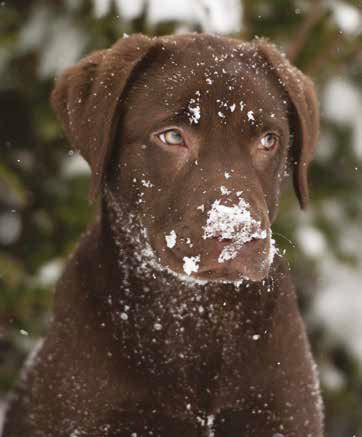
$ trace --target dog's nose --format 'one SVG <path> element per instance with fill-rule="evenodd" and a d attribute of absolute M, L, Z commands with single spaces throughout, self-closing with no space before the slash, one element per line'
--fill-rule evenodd
<path fill-rule="evenodd" d="M 230 207 L 221 204 L 219 200 L 214 201 L 211 208 L 207 213 L 207 219 L 206 226 L 203 227 L 204 231 L 203 238 L 215 238 L 219 241 L 223 241 L 227 240 L 236 241 L 240 243 L 245 243 L 253 239 L 265 239 L 267 236 L 267 232 L 263 229 L 262 222 L 251 215 L 250 206 L 245 200 L 239 198 L 239 202 Z"/>
<path fill-rule="evenodd" d="M 227 238 L 223 237 L 221 233 L 218 233 L 211 238 L 221 242 L 232 242 L 232 239 L 231 238 Z"/>
<path fill-rule="evenodd" d="M 248 232 L 252 235 L 257 235 L 258 231 L 260 231 L 260 228 L 257 223 L 244 223 L 240 222 L 242 223 L 237 223 L 233 225 L 233 229 L 232 233 L 233 235 L 226 237 L 222 230 L 218 230 L 214 231 L 212 238 L 213 239 L 217 239 L 218 241 L 227 242 L 232 242 L 234 238 L 232 237 L 235 237 L 235 239 L 239 236 L 241 232 L 245 231 L 246 227 L 248 228 Z M 259 238 L 257 237 L 252 237 L 253 240 Z"/>

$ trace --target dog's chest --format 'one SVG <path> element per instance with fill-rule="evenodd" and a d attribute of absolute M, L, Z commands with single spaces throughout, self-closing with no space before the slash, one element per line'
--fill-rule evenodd
<path fill-rule="evenodd" d="M 154 376 L 174 375 L 186 377 L 209 374 L 211 378 L 220 372 L 222 366 L 231 360 L 234 362 L 241 361 L 251 353 L 268 330 L 268 309 L 264 299 L 247 290 L 235 294 L 229 293 L 225 295 L 225 290 L 208 288 L 204 289 L 164 286 L 161 290 L 143 286 L 142 291 L 131 290 L 123 294 L 113 305 L 112 317 L 118 340 L 133 365 Z"/>

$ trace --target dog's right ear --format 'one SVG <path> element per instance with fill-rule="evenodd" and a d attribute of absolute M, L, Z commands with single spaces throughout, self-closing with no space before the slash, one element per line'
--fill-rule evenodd
<path fill-rule="evenodd" d="M 54 109 L 62 123 L 67 137 L 71 144 L 89 163 L 92 173 L 91 180 L 90 199 L 94 202 L 100 189 L 105 169 L 110 156 L 119 117 L 119 103 L 128 80 L 135 67 L 145 56 L 153 45 L 155 40 L 142 35 L 138 34 L 120 40 L 109 49 L 97 51 L 83 59 L 80 63 L 66 70 L 57 81 L 51 96 L 51 102 Z"/>
<path fill-rule="evenodd" d="M 299 70 L 290 64 L 286 57 L 281 54 L 273 45 L 262 39 L 256 42 L 258 48 L 270 65 L 270 69 L 277 76 L 279 84 L 285 89 L 294 108 L 295 112 L 295 119 L 292 123 L 292 133 L 294 136 L 293 152 L 292 156 L 293 160 L 293 175 L 295 191 L 299 200 L 302 209 L 306 208 L 309 200 L 307 175 L 309 166 L 315 154 L 315 150 L 319 135 L 319 111 L 318 102 L 315 89 L 312 81 Z"/>

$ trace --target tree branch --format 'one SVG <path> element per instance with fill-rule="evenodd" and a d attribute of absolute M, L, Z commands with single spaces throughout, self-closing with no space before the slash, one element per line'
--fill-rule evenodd
<path fill-rule="evenodd" d="M 324 12 L 324 8 L 321 0 L 314 0 L 311 4 L 309 11 L 295 35 L 287 50 L 287 55 L 289 59 L 292 63 L 296 60 L 308 41 L 311 32 L 316 23 L 320 20 Z"/>

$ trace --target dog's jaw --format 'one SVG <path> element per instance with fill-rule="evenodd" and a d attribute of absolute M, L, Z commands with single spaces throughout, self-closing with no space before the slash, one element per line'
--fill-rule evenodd
<path fill-rule="evenodd" d="M 209 281 L 205 280 L 200 280 L 188 275 L 183 275 L 174 271 L 168 267 L 161 264 L 158 257 L 153 249 L 149 240 L 148 232 L 146 228 L 141 222 L 140 218 L 134 213 L 125 210 L 112 192 L 112 191 L 106 188 L 105 191 L 108 206 L 116 218 L 116 220 L 112 220 L 111 227 L 113 239 L 119 251 L 119 258 L 118 262 L 120 266 L 125 272 L 128 278 L 130 268 L 135 275 L 145 278 L 157 278 L 160 272 L 167 273 L 182 282 L 187 286 L 192 286 L 196 284 L 201 285 L 206 285 Z M 125 243 L 133 248 L 134 266 L 125 260 L 126 255 L 125 250 Z"/>
<path fill-rule="evenodd" d="M 203 254 L 196 254 L 192 256 L 184 256 L 179 261 L 183 263 L 183 272 L 176 271 L 164 263 L 157 254 L 151 242 L 148 230 L 138 215 L 128 210 L 123 206 L 122 201 L 117 199 L 114 193 L 106 187 L 105 192 L 107 203 L 115 219 L 111 221 L 111 227 L 113 239 L 119 251 L 119 258 L 118 263 L 125 272 L 125 278 L 129 276 L 130 270 L 140 278 L 157 278 L 161 272 L 166 273 L 186 286 L 203 285 L 214 283 L 229 284 L 239 287 L 251 279 L 245 274 L 233 275 L 231 279 L 208 277 L 205 273 L 199 278 L 192 274 L 199 272 L 199 264 Z M 248 240 L 245 236 L 245 229 L 243 234 L 246 239 L 244 243 L 246 250 L 248 243 L 253 245 L 255 237 L 257 242 L 266 239 L 269 243 L 268 254 L 260 263 L 260 271 L 265 273 L 260 275 L 260 280 L 267 276 L 276 252 L 274 241 L 271 237 L 271 229 L 262 230 L 259 226 Z M 231 247 L 235 253 L 231 258 L 235 258 L 242 245 L 240 241 L 233 244 L 228 244 L 220 254 L 217 262 L 218 266 L 223 264 L 222 254 Z M 176 243 L 177 236 L 174 230 L 166 237 L 167 247 L 171 250 Z M 132 247 L 132 266 L 126 259 L 125 246 Z M 211 228 L 206 226 L 204 235 L 211 237 L 208 232 Z M 260 223 L 251 219 L 252 224 Z"/>

